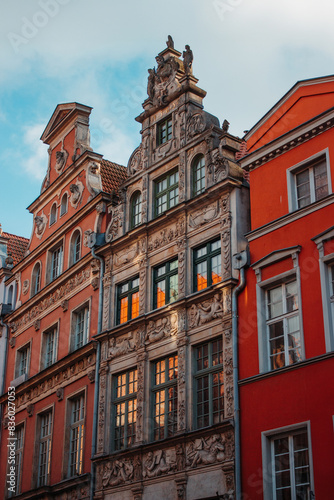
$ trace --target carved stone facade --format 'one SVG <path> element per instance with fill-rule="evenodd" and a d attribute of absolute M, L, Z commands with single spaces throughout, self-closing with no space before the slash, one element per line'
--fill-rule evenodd
<path fill-rule="evenodd" d="M 234 159 L 240 141 L 221 128 L 217 119 L 203 110 L 201 102 L 206 93 L 197 86 L 197 79 L 192 75 L 193 55 L 188 45 L 183 53 L 183 61 L 169 36 L 166 49 L 156 57 L 157 68 L 149 70 L 148 85 L 148 98 L 143 105 L 144 111 L 137 119 L 142 125 L 142 140 L 129 159 L 128 166 L 129 177 L 123 185 L 119 203 L 108 206 L 109 220 L 106 232 L 105 260 L 109 262 L 104 275 L 103 332 L 100 337 L 101 343 L 100 398 L 98 430 L 98 452 L 95 458 L 98 475 L 96 496 L 107 498 L 144 498 L 193 499 L 196 491 L 205 491 L 204 497 L 233 497 L 234 487 L 234 430 L 231 296 L 239 275 L 232 269 L 232 255 L 246 248 L 242 235 L 247 229 L 238 217 L 248 206 L 242 206 L 240 194 L 247 192 L 240 169 Z M 217 349 L 217 358 L 207 361 L 219 379 L 219 417 L 214 417 L 213 402 L 208 402 L 211 421 L 201 425 L 198 379 L 202 348 L 210 353 Z M 194 167 L 198 158 L 203 158 L 202 186 L 197 188 Z M 133 215 L 132 196 L 139 191 L 141 198 L 136 220 L 132 220 Z M 127 434 L 127 444 L 119 438 L 119 432 Z M 125 427 L 120 430 L 120 417 Z"/>

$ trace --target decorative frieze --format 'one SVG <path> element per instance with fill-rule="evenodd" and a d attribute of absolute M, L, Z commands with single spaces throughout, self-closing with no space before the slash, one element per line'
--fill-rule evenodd
<path fill-rule="evenodd" d="M 202 226 L 213 221 L 218 217 L 219 213 L 219 206 L 217 202 L 215 202 L 201 208 L 201 209 L 195 211 L 189 214 L 189 218 L 188 220 L 190 228 L 197 228 Z"/>
<path fill-rule="evenodd" d="M 132 261 L 138 256 L 139 252 L 139 247 L 138 242 L 134 243 L 135 244 L 130 245 L 115 253 L 114 258 L 114 268 L 118 268 L 127 264 Z"/>
<path fill-rule="evenodd" d="M 202 325 L 211 321 L 215 319 L 222 318 L 224 313 L 223 306 L 221 302 L 220 294 L 216 293 L 213 298 L 202 303 L 193 304 L 189 310 L 188 315 L 189 327 L 192 328 Z"/>
<path fill-rule="evenodd" d="M 185 230 L 185 217 L 179 217 L 175 224 L 163 229 L 156 233 L 155 233 L 148 238 L 147 250 L 150 252 L 154 250 L 158 249 L 170 243 L 184 234 Z"/>
<path fill-rule="evenodd" d="M 62 298 L 72 292 L 90 278 L 90 269 L 86 268 L 76 274 L 71 278 L 64 284 L 51 293 L 45 298 L 40 301 L 17 320 L 12 322 L 10 325 L 12 333 L 16 332 L 20 327 L 27 327 L 27 325 L 35 320 L 40 314 L 45 312 L 49 308 L 55 305 L 59 302 L 59 306 Z"/>
<path fill-rule="evenodd" d="M 225 449 L 225 445 L 223 441 L 223 436 L 220 434 L 215 434 L 207 438 L 201 438 L 191 442 L 188 444 L 186 452 L 186 464 L 191 468 L 195 468 L 198 466 L 213 464 L 217 462 L 222 462 L 226 459 Z"/>
<path fill-rule="evenodd" d="M 148 325 L 145 340 L 145 344 L 150 344 L 169 337 L 174 336 L 177 332 L 178 325 L 177 324 L 177 315 L 175 312 L 173 315 L 164 317 L 155 321 L 151 320 Z"/>
<path fill-rule="evenodd" d="M 112 359 L 132 352 L 135 350 L 137 344 L 137 340 L 132 337 L 134 336 L 130 333 L 125 336 L 120 337 L 116 339 L 113 337 L 109 340 L 108 359 Z"/>

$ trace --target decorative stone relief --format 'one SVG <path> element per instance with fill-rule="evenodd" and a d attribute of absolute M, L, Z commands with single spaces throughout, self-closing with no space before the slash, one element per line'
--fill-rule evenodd
<path fill-rule="evenodd" d="M 40 328 L 40 319 L 38 319 L 34 321 L 34 327 L 35 331 L 38 331 Z"/>
<path fill-rule="evenodd" d="M 56 172 L 60 175 L 63 171 L 64 168 L 66 164 L 69 153 L 62 147 L 62 149 L 61 150 L 56 152 L 56 159 L 55 168 Z"/>
<path fill-rule="evenodd" d="M 135 149 L 130 158 L 128 164 L 128 170 L 130 175 L 132 175 L 142 170 L 143 168 L 143 154 L 142 145 L 141 145 L 136 149 Z"/>
<path fill-rule="evenodd" d="M 35 216 L 34 220 L 35 224 L 35 234 L 37 237 L 37 238 L 41 239 L 45 231 L 47 224 L 48 219 L 47 218 L 47 217 L 42 210 L 42 214 L 40 215 Z"/>
<path fill-rule="evenodd" d="M 145 174 L 142 178 L 142 223 L 147 223 L 147 201 L 148 195 L 147 191 L 148 183 L 148 176 L 146 175 Z"/>
<path fill-rule="evenodd" d="M 220 221 L 221 229 L 222 252 L 223 260 L 223 279 L 229 278 L 231 275 L 231 253 L 230 230 L 231 219 L 230 206 L 230 198 L 228 193 L 220 199 L 221 211 Z"/>
<path fill-rule="evenodd" d="M 98 409 L 99 407 L 98 418 L 98 424 L 97 449 L 97 453 L 103 453 L 104 451 L 105 436 L 104 432 L 105 428 L 105 401 L 106 397 L 107 377 L 108 367 L 103 367 L 100 371 L 100 379 L 99 402 Z"/>
<path fill-rule="evenodd" d="M 9 343 L 12 349 L 13 347 L 14 349 L 16 342 L 16 337 L 11 337 L 9 341 Z M 13 331 L 13 329 L 11 326 L 11 330 Z"/>
<path fill-rule="evenodd" d="M 185 152 L 180 152 L 179 159 L 179 170 L 178 168 L 179 175 L 178 190 L 179 188 L 178 195 L 178 199 L 179 203 L 183 202 L 185 199 L 185 172 L 186 156 Z"/>
<path fill-rule="evenodd" d="M 53 305 L 61 301 L 66 295 L 74 290 L 81 285 L 90 278 L 90 269 L 87 268 L 77 273 L 74 277 L 69 279 L 65 284 L 61 286 L 51 293 L 44 299 L 39 302 L 34 306 L 26 313 L 22 316 L 16 321 L 11 323 L 11 329 L 13 333 L 15 331 L 22 326 L 25 326 L 32 321 L 35 320 L 40 313 L 46 310 Z"/>
<path fill-rule="evenodd" d="M 176 57 L 171 56 L 165 59 L 160 53 L 156 58 L 156 61 L 158 65 L 157 70 L 153 69 L 148 69 L 149 76 L 148 78 L 147 91 L 149 98 L 154 106 L 163 106 L 167 104 L 166 100 L 167 96 L 176 91 L 181 86 L 175 77 L 179 68 L 179 63 Z"/>
<path fill-rule="evenodd" d="M 176 467 L 177 471 L 181 471 L 185 469 L 186 464 L 186 460 L 185 449 L 182 443 L 178 443 L 180 444 L 177 444 L 175 449 L 176 457 Z"/>
<path fill-rule="evenodd" d="M 28 404 L 26 408 L 27 412 L 29 417 L 32 417 L 34 413 L 34 405 L 32 404 Z"/>
<path fill-rule="evenodd" d="M 189 139 L 193 137 L 198 134 L 202 133 L 205 129 L 206 125 L 205 124 L 205 120 L 202 114 L 198 113 L 195 113 L 187 118 L 187 123 L 186 128 L 187 132 L 187 136 Z"/>
<path fill-rule="evenodd" d="M 63 387 L 59 387 L 56 391 L 56 396 L 58 400 L 58 401 L 62 401 L 64 397 L 64 389 Z"/>
<path fill-rule="evenodd" d="M 174 315 L 159 319 L 156 321 L 151 320 L 148 325 L 145 340 L 145 344 L 153 343 L 163 339 L 163 338 L 167 338 L 176 334 L 177 330 L 177 314 L 172 314 Z"/>
<path fill-rule="evenodd" d="M 144 402 L 145 378 L 144 376 L 145 372 L 145 368 L 147 357 L 147 355 L 142 348 L 141 350 L 137 355 L 137 410 L 136 433 L 136 441 L 139 445 L 143 440 L 143 424 L 144 406 Z"/>
<path fill-rule="evenodd" d="M 212 299 L 198 304 L 193 304 L 190 309 L 188 315 L 189 323 L 189 327 L 192 328 L 202 325 L 215 319 L 222 318 L 224 312 L 219 293 L 216 293 Z"/>
<path fill-rule="evenodd" d="M 189 216 L 189 226 L 193 228 L 197 228 L 203 225 L 211 222 L 217 218 L 219 214 L 219 207 L 216 201 L 213 203 L 193 212 Z"/>
<path fill-rule="evenodd" d="M 185 287 L 186 283 L 185 274 L 186 254 L 187 253 L 183 250 L 178 253 L 178 298 L 182 299 L 185 295 Z"/>
<path fill-rule="evenodd" d="M 23 281 L 22 292 L 23 295 L 26 295 L 27 294 L 29 290 L 29 286 L 30 284 L 29 279 L 27 279 Z"/>
<path fill-rule="evenodd" d="M 70 200 L 71 206 L 76 209 L 79 205 L 81 202 L 84 189 L 84 186 L 82 182 L 78 179 L 77 179 L 75 185 L 74 183 L 70 185 L 70 193 L 71 191 Z"/>
<path fill-rule="evenodd" d="M 231 304 L 232 300 L 231 295 L 231 290 L 228 288 L 224 288 L 223 291 L 223 304 L 224 310 L 226 313 L 230 313 L 231 311 Z"/>
<path fill-rule="evenodd" d="M 212 159 L 208 167 L 208 172 L 211 178 L 210 184 L 212 185 L 219 182 L 227 177 L 229 169 L 229 164 L 227 158 L 221 158 L 218 151 L 216 149 L 212 154 Z"/>
<path fill-rule="evenodd" d="M 114 258 L 114 267 L 117 268 L 126 264 L 130 262 L 133 262 L 134 258 L 139 254 L 138 242 L 135 243 L 115 253 Z"/>
<path fill-rule="evenodd" d="M 157 233 L 152 234 L 154 235 L 149 236 L 148 241 L 147 250 L 150 251 L 161 248 L 162 246 L 166 245 L 184 234 L 185 230 L 185 218 L 180 216 L 175 224 L 167 228 L 161 230 Z"/>
<path fill-rule="evenodd" d="M 86 182 L 87 188 L 90 194 L 90 196 L 87 201 L 89 201 L 102 191 L 102 184 L 100 171 L 100 167 L 97 163 L 93 162 L 91 162 L 88 166 L 86 174 Z"/>
<path fill-rule="evenodd" d="M 108 358 L 111 359 L 127 354 L 134 351 L 137 343 L 130 332 L 128 335 L 117 338 L 117 341 L 113 336 L 109 341 Z"/>
<path fill-rule="evenodd" d="M 89 378 L 90 383 L 94 383 L 95 381 L 95 369 L 92 370 L 87 373 L 88 380 Z"/>
<path fill-rule="evenodd" d="M 102 479 L 102 487 L 105 488 L 109 486 L 116 486 L 124 483 L 129 481 L 133 479 L 134 466 L 130 460 L 121 460 L 115 459 L 105 465 L 103 474 Z"/>
<path fill-rule="evenodd" d="M 99 279 L 100 263 L 98 259 L 93 259 L 91 262 L 91 281 L 90 281 L 93 288 L 95 291 L 99 286 Z"/>
<path fill-rule="evenodd" d="M 144 257 L 140 262 L 139 284 L 139 314 L 144 314 L 146 309 L 146 291 L 147 273 L 148 261 L 146 257 Z"/>
<path fill-rule="evenodd" d="M 121 207 L 117 207 L 113 208 L 111 212 L 111 219 L 106 230 L 105 238 L 106 242 L 110 242 L 115 238 L 118 236 L 119 230 L 122 226 L 122 219 L 123 213 Z"/>
<path fill-rule="evenodd" d="M 213 464 L 217 462 L 222 462 L 226 459 L 225 448 L 222 436 L 219 434 L 215 434 L 207 438 L 201 438 L 194 441 L 188 444 L 187 448 L 186 457 L 186 464 L 192 468 L 195 468 L 199 465 L 206 465 Z"/>
<path fill-rule="evenodd" d="M 179 347 L 178 352 L 178 430 L 183 432 L 186 428 L 186 348 L 184 344 L 183 346 Z M 187 342 L 187 337 L 183 339 Z"/>
<path fill-rule="evenodd" d="M 167 463 L 166 454 L 164 450 L 160 450 L 154 453 L 151 451 L 147 453 L 146 457 L 143 461 L 143 478 L 153 478 L 169 472 L 173 468 L 171 463 Z"/>

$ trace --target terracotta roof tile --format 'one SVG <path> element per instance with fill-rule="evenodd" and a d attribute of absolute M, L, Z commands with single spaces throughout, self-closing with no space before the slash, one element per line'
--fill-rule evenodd
<path fill-rule="evenodd" d="M 126 167 L 120 165 L 106 160 L 102 160 L 101 165 L 101 174 L 103 190 L 105 192 L 110 193 L 113 191 L 118 192 L 119 185 L 125 181 L 128 176 Z"/>
<path fill-rule="evenodd" d="M 2 232 L 1 236 L 8 238 L 7 247 L 7 255 L 12 257 L 15 265 L 23 259 L 24 255 L 29 243 L 29 239 L 23 237 L 8 233 Z"/>

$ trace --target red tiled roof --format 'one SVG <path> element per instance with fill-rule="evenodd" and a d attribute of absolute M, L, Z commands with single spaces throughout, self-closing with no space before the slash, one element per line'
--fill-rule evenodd
<path fill-rule="evenodd" d="M 118 192 L 119 185 L 125 181 L 128 176 L 127 172 L 127 168 L 118 164 L 111 162 L 107 160 L 102 160 L 101 165 L 101 175 L 103 190 L 105 192 L 110 193 L 113 191 Z"/>
<path fill-rule="evenodd" d="M 2 232 L 1 236 L 8 238 L 7 247 L 7 255 L 12 257 L 15 265 L 23 259 L 24 255 L 29 243 L 29 239 L 23 237 L 8 233 Z"/>

